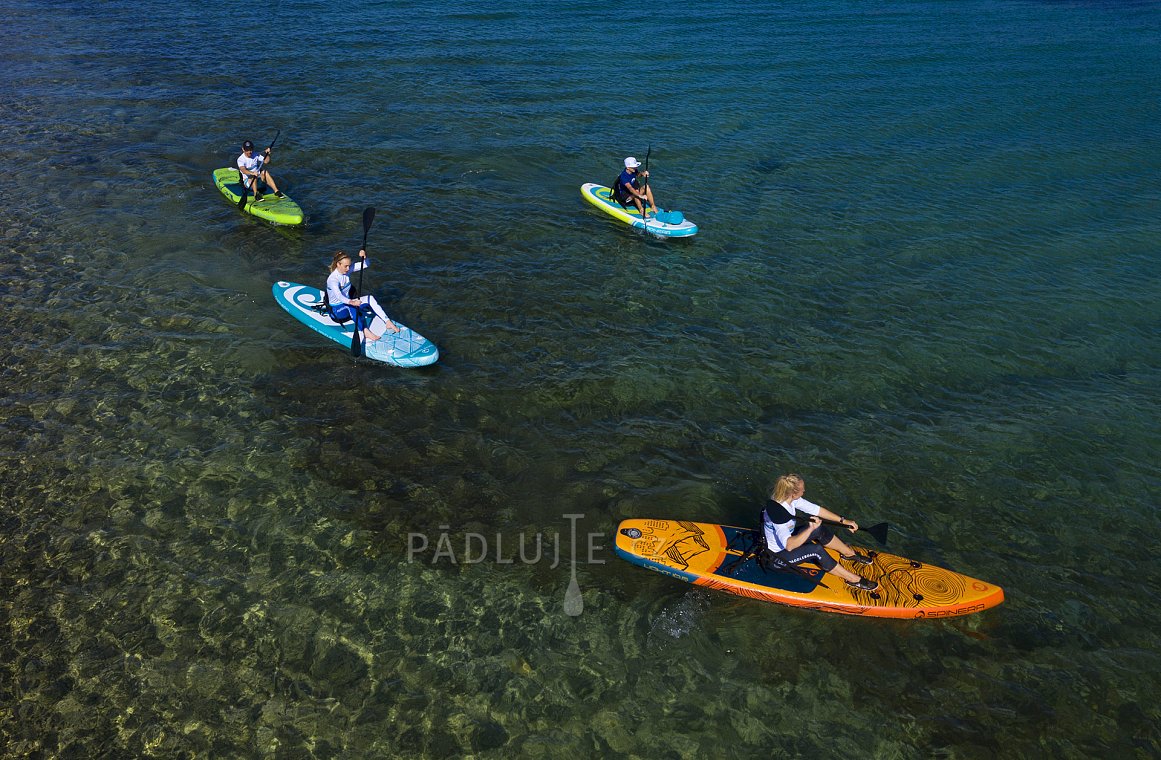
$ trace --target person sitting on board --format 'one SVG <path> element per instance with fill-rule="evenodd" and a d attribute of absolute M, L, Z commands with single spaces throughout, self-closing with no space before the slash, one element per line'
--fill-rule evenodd
<path fill-rule="evenodd" d="M 763 532 L 767 549 L 773 553 L 774 558 L 793 565 L 806 561 L 816 564 L 824 571 L 839 576 L 852 588 L 873 592 L 879 587 L 876 582 L 860 577 L 836 562 L 823 548 L 829 548 L 838 552 L 841 558 L 854 564 L 865 565 L 873 564 L 871 558 L 856 552 L 823 525 L 820 518 L 835 522 L 855 533 L 859 528 L 856 522 L 844 519 L 826 508 L 803 499 L 806 483 L 800 475 L 788 474 L 778 478 L 771 497 L 762 513 Z M 795 512 L 805 513 L 809 518 L 806 524 L 795 529 Z"/>
<path fill-rule="evenodd" d="M 243 151 L 236 162 L 243 184 L 252 191 L 255 202 L 263 201 L 263 196 L 259 191 L 258 183 L 263 183 L 273 190 L 276 198 L 284 198 L 283 193 L 279 190 L 266 166 L 270 162 L 271 148 L 266 148 L 261 154 L 255 154 L 253 142 L 246 139 L 242 146 Z"/>
<path fill-rule="evenodd" d="M 334 255 L 327 280 L 326 295 L 327 308 L 332 319 L 340 323 L 354 319 L 356 329 L 361 330 L 367 343 L 379 340 L 386 329 L 396 334 L 401 329 L 394 324 L 381 308 L 374 296 L 368 295 L 352 297 L 349 273 L 362 270 L 368 266 L 366 250 L 359 250 L 361 261 L 353 267 L 351 257 L 342 251 L 337 251 Z M 370 325 L 365 324 L 367 315 L 373 317 Z"/>
<path fill-rule="evenodd" d="M 637 171 L 641 164 L 635 157 L 629 156 L 624 161 L 625 170 L 618 176 L 612 191 L 612 198 L 623 207 L 627 208 L 627 204 L 631 200 L 637 208 L 643 219 L 647 217 L 643 203 L 647 202 L 655 216 L 658 210 L 654 201 L 651 189 L 646 181 L 644 191 L 640 187 L 638 179 L 643 178 L 647 179 L 650 174 L 646 171 Z"/>

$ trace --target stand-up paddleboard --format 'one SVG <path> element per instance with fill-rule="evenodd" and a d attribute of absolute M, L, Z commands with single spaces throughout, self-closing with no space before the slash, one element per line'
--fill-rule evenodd
<path fill-rule="evenodd" d="M 761 568 L 753 552 L 758 535 L 753 530 L 713 524 L 671 520 L 629 519 L 621 522 L 616 533 L 616 553 L 627 561 L 694 584 L 750 598 L 827 612 L 874 617 L 915 619 L 960 616 L 978 612 L 1000 604 L 1004 599 L 1002 588 L 952 571 L 881 552 L 866 552 L 874 561 L 868 566 L 849 563 L 830 552 L 839 563 L 856 574 L 880 583 L 874 593 L 852 588 L 835 575 L 823 573 L 816 565 L 804 563 L 797 566 L 802 572 Z"/>
<path fill-rule="evenodd" d="M 273 193 L 263 194 L 263 200 L 255 202 L 252 192 L 248 192 L 244 210 L 253 215 L 275 224 L 292 226 L 302 224 L 304 217 L 301 207 L 288 196 L 279 199 Z M 229 201 L 236 205 L 241 198 L 242 188 L 239 171 L 235 168 L 227 168 L 214 169 L 213 178 L 216 186 Z"/>
<path fill-rule="evenodd" d="M 611 216 L 638 229 L 643 229 L 652 234 L 662 237 L 689 237 L 697 233 L 699 227 L 684 218 L 681 212 L 658 210 L 658 214 L 643 220 L 640 213 L 633 204 L 624 208 L 612 198 L 610 188 L 593 183 L 585 183 L 581 188 L 581 194 L 589 202 Z"/>
<path fill-rule="evenodd" d="M 323 293 L 320 289 L 280 280 L 273 285 L 273 294 L 277 302 L 294 317 L 314 330 L 349 349 L 353 338 L 353 321 L 338 324 L 320 309 L 323 302 Z M 418 367 L 433 364 L 439 359 L 438 348 L 426 338 L 393 319 L 394 324 L 402 329 L 397 333 L 385 332 L 379 340 L 370 342 L 362 341 L 363 355 L 370 359 L 401 367 Z"/>

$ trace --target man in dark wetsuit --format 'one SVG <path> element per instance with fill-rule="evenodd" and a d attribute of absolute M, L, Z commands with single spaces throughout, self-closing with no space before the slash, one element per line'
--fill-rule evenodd
<path fill-rule="evenodd" d="M 641 214 L 643 219 L 647 217 L 644 205 L 647 201 L 654 217 L 657 213 L 657 208 L 653 198 L 652 191 L 647 181 L 649 175 L 647 171 L 637 171 L 641 164 L 635 157 L 629 156 L 624 161 L 625 170 L 618 177 L 612 192 L 614 198 L 620 205 L 625 206 L 631 200 Z M 638 179 L 642 178 L 646 179 L 644 190 L 640 187 Z"/>

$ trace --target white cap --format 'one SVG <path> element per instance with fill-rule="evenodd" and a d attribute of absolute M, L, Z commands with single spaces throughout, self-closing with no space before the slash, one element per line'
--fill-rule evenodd
<path fill-rule="evenodd" d="M 630 156 L 624 160 L 624 164 L 626 168 L 636 168 L 641 165 L 639 161 L 634 157 Z"/>

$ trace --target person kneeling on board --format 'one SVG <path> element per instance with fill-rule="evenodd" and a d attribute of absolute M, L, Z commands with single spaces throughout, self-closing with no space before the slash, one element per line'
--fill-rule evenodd
<path fill-rule="evenodd" d="M 647 181 L 649 175 L 647 171 L 637 171 L 641 164 L 635 157 L 629 156 L 624 161 L 625 169 L 619 176 L 613 187 L 612 196 L 617 203 L 626 208 L 630 200 L 635 204 L 643 219 L 647 217 L 643 203 L 647 202 L 651 208 L 655 217 L 657 213 L 657 207 L 654 201 L 651 189 Z M 642 178 L 646 179 L 644 190 L 640 187 L 638 179 Z"/>
<path fill-rule="evenodd" d="M 797 474 L 786 474 L 778 479 L 771 497 L 761 515 L 766 546 L 776 560 L 792 565 L 807 561 L 817 564 L 823 571 L 839 576 L 852 588 L 873 592 L 879 587 L 876 582 L 860 577 L 836 562 L 824 549 L 829 548 L 837 551 L 842 559 L 855 564 L 870 566 L 872 559 L 856 552 L 824 526 L 820 518 L 835 522 L 853 532 L 858 530 L 858 523 L 843 518 L 825 508 L 804 499 L 805 481 Z M 809 516 L 809 522 L 795 529 L 795 512 L 802 512 Z"/>
<path fill-rule="evenodd" d="M 263 183 L 273 190 L 276 198 L 283 198 L 284 196 L 275 183 L 272 176 L 266 168 L 271 159 L 271 148 L 266 148 L 262 153 L 256 154 L 251 140 L 245 140 L 242 147 L 243 151 L 236 162 L 244 186 L 252 191 L 255 202 L 263 201 L 263 197 L 259 190 L 259 183 Z"/>
<path fill-rule="evenodd" d="M 326 303 L 329 314 L 334 321 L 342 323 L 353 319 L 357 330 L 361 330 L 367 343 L 379 340 L 386 329 L 396 333 L 401 329 L 394 324 L 381 308 L 374 296 L 368 295 L 352 294 L 349 273 L 362 270 L 368 266 L 366 250 L 359 250 L 361 261 L 352 267 L 351 257 L 342 251 L 337 251 L 334 255 L 327 280 L 326 295 Z M 368 317 L 372 317 L 370 324 L 365 323 Z"/>

